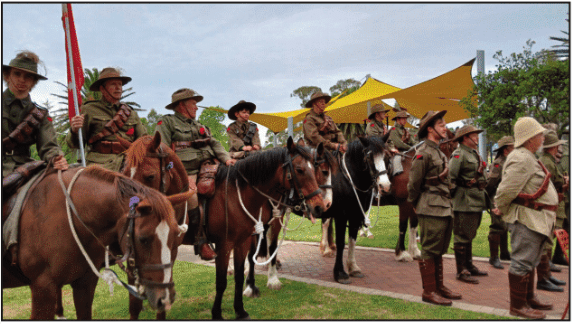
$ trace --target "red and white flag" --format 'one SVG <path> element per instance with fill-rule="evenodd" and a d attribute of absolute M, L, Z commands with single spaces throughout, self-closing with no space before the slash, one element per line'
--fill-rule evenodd
<path fill-rule="evenodd" d="M 81 89 L 82 89 L 84 82 L 84 76 L 76 33 L 72 10 L 71 3 L 62 4 L 62 9 L 63 13 L 62 17 L 63 25 L 65 32 L 65 37 L 67 68 L 68 92 L 69 116 L 70 120 L 78 113 L 82 103 Z M 75 104 L 74 95 L 77 99 L 77 108 Z"/>

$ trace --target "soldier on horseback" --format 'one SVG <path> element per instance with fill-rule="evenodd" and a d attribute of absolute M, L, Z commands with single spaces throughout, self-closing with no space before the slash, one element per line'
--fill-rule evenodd
<path fill-rule="evenodd" d="M 189 180 L 189 190 L 196 190 L 201 197 L 201 207 L 197 193 L 190 198 L 189 215 L 190 223 L 196 231 L 195 254 L 199 254 L 203 260 L 212 260 L 217 256 L 208 244 L 206 235 L 203 229 L 205 222 L 201 209 L 205 202 L 205 198 L 209 198 L 214 192 L 215 177 L 219 160 L 229 166 L 236 162 L 216 139 L 212 137 L 209 129 L 196 121 L 197 103 L 203 100 L 203 96 L 190 89 L 182 88 L 173 93 L 171 103 L 165 107 L 176 112 L 173 114 L 164 115 L 158 123 L 157 131 L 161 134 L 161 140 L 172 148 L 185 166 Z"/>
<path fill-rule="evenodd" d="M 388 142 L 389 147 L 394 148 L 398 151 L 403 152 L 407 151 L 416 144 L 414 138 L 410 133 L 405 127 L 406 122 L 409 115 L 403 107 L 396 115 L 392 120 L 395 121 L 395 126 L 390 129 L 390 133 L 389 137 Z M 397 154 L 393 156 L 392 163 L 392 176 L 396 176 L 403 172 L 402 161 L 402 156 Z"/>
<path fill-rule="evenodd" d="M 327 103 L 332 97 L 319 91 L 313 94 L 304 107 L 311 108 L 310 112 L 306 116 L 303 122 L 303 126 L 304 140 L 310 147 L 315 148 L 322 142 L 325 148 L 332 151 L 339 151 L 343 153 L 347 151 L 347 142 L 342 133 L 338 128 L 331 117 L 323 113 Z"/>
<path fill-rule="evenodd" d="M 365 132 L 367 136 L 378 136 L 382 137 L 388 133 L 388 127 L 384 124 L 384 120 L 386 117 L 386 113 L 391 109 L 385 109 L 384 104 L 377 104 L 371 108 L 371 114 L 367 117 L 371 122 L 367 126 Z"/>
<path fill-rule="evenodd" d="M 229 152 L 232 158 L 237 159 L 241 159 L 247 156 L 249 154 L 261 150 L 261 143 L 258 128 L 256 124 L 252 122 L 249 122 L 250 115 L 256 110 L 255 104 L 242 100 L 228 110 L 228 118 L 236 122 L 231 123 L 227 129 L 227 133 L 229 137 Z"/>
<path fill-rule="evenodd" d="M 97 80 L 90 86 L 89 90 L 101 92 L 102 98 L 98 100 L 88 100 L 81 106 L 81 115 L 74 116 L 71 120 L 71 128 L 66 137 L 66 142 L 70 148 L 79 148 L 78 130 L 82 127 L 82 137 L 86 139 L 89 150 L 86 156 L 86 165 L 98 164 L 107 169 L 117 172 L 121 169 L 125 155 L 125 151 L 133 141 L 142 136 L 147 135 L 147 130 L 142 124 L 135 110 L 125 103 L 120 102 L 123 92 L 122 87 L 133 79 L 129 77 L 120 75 L 119 71 L 114 68 L 108 67 L 102 70 Z"/>

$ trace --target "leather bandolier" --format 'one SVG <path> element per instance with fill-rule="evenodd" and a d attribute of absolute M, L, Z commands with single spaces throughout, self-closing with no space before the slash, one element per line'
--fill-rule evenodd
<path fill-rule="evenodd" d="M 257 125 L 253 123 L 250 123 L 249 128 L 246 134 L 242 139 L 245 145 L 250 145 L 252 144 L 252 140 L 256 133 L 257 129 Z"/>
<path fill-rule="evenodd" d="M 115 141 L 100 141 L 104 138 L 116 134 L 119 130 L 126 123 L 128 119 L 131 114 L 131 111 L 127 105 L 121 103 L 120 108 L 114 116 L 109 122 L 104 125 L 104 129 L 99 133 L 93 136 L 88 140 L 87 144 L 92 146 L 92 151 L 104 154 L 119 154 L 125 151 L 127 148 L 119 142 Z"/>
<path fill-rule="evenodd" d="M 551 177 L 551 174 L 546 168 L 541 161 L 537 161 L 543 170 L 546 175 L 543 182 L 541 186 L 535 193 L 531 194 L 520 193 L 517 197 L 513 202 L 519 205 L 539 211 L 544 209 L 551 211 L 556 211 L 558 207 L 557 205 L 548 205 L 536 202 L 534 201 L 547 192 Z"/>
<path fill-rule="evenodd" d="M 318 130 L 319 132 L 319 134 L 324 135 L 328 133 L 328 129 L 331 124 L 334 124 L 333 118 L 327 115 L 324 115 L 324 122 L 320 127 Z"/>
<path fill-rule="evenodd" d="M 405 143 L 407 143 L 409 140 L 411 136 L 411 135 L 407 129 L 405 128 L 404 127 L 404 132 L 401 137 L 401 140 Z"/>

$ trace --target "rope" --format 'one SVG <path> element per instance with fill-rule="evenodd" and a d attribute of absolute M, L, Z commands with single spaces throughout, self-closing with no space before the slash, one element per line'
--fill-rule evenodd
<path fill-rule="evenodd" d="M 286 226 L 290 217 L 290 212 L 284 224 L 281 221 L 281 228 L 283 231 L 283 235 L 276 249 L 272 256 L 268 257 L 267 261 L 259 263 L 257 260 L 260 248 L 263 238 L 263 233 L 259 233 L 259 239 L 256 250 L 253 256 L 253 262 L 257 265 L 264 266 L 270 263 L 276 256 L 278 252 L 284 241 L 286 234 Z M 271 204 L 273 207 L 273 217 L 277 217 L 277 214 L 281 216 L 280 210 L 275 206 Z M 259 216 L 259 223 L 262 213 L 262 207 Z"/>
<path fill-rule="evenodd" d="M 368 211 L 368 215 L 367 215 L 360 201 L 360 199 L 355 188 L 355 186 L 350 175 L 345 162 L 345 157 L 346 153 L 344 153 L 342 157 L 342 159 L 343 171 L 346 173 L 351 185 L 359 204 L 359 206 L 363 215 L 368 222 L 369 222 L 368 216 L 370 214 L 370 208 Z M 372 192 L 371 201 L 369 207 L 370 205 L 371 207 L 374 196 L 374 190 L 372 190 Z"/>
<path fill-rule="evenodd" d="M 184 218 L 182 224 L 183 225 L 178 225 L 179 230 L 180 232 L 178 235 L 178 237 L 187 232 L 188 230 L 188 225 L 186 224 L 187 218 L 188 204 L 187 200 L 185 203 Z"/>

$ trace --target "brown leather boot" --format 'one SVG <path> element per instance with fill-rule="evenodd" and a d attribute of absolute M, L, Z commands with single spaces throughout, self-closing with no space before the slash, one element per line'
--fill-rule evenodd
<path fill-rule="evenodd" d="M 547 254 L 543 254 L 541 257 L 541 261 L 537 267 L 537 290 L 543 290 L 555 292 L 563 292 L 564 290 L 563 288 L 556 285 L 550 280 L 551 276 L 549 261 L 549 258 Z"/>
<path fill-rule="evenodd" d="M 530 307 L 534 309 L 545 310 L 552 310 L 554 305 L 550 304 L 545 304 L 538 300 L 535 294 L 534 287 L 534 276 L 535 270 L 532 270 L 529 274 L 528 280 L 527 291 L 527 302 Z"/>
<path fill-rule="evenodd" d="M 205 243 L 203 243 L 200 247 L 200 257 L 204 260 L 208 261 L 213 260 L 217 257 L 217 255 L 212 249 L 209 244 Z"/>
<path fill-rule="evenodd" d="M 479 270 L 473 263 L 472 247 L 472 243 L 471 242 L 465 245 L 465 246 L 467 250 L 466 255 L 466 267 L 472 276 L 488 276 L 488 273 L 484 271 Z"/>
<path fill-rule="evenodd" d="M 523 317 L 533 319 L 542 319 L 547 316 L 541 311 L 530 308 L 527 302 L 527 288 L 529 279 L 529 275 L 521 276 L 513 274 L 509 271 L 508 273 L 510 289 L 510 313 L 511 315 Z"/>
<path fill-rule="evenodd" d="M 457 272 L 456 279 L 463 282 L 474 284 L 478 284 L 480 281 L 472 277 L 470 272 L 465 268 L 466 258 L 466 247 L 462 244 L 454 244 L 454 248 L 456 264 L 456 268 Z"/>
<path fill-rule="evenodd" d="M 495 268 L 500 269 L 504 269 L 503 265 L 501 264 L 500 259 L 498 254 L 498 250 L 500 245 L 500 235 L 498 234 L 489 234 L 488 237 L 489 244 L 490 250 L 490 256 L 489 263 Z"/>
<path fill-rule="evenodd" d="M 438 256 L 434 258 L 435 267 L 436 287 L 437 293 L 443 297 L 449 299 L 458 300 L 462 298 L 462 295 L 454 292 L 444 286 L 443 281 L 443 260 L 442 256 Z"/>
<path fill-rule="evenodd" d="M 429 259 L 425 260 L 420 260 L 419 264 L 423 285 L 423 289 L 422 300 L 426 302 L 438 305 L 449 306 L 453 305 L 451 301 L 440 296 L 437 292 L 436 285 L 435 270 L 434 259 Z"/>

